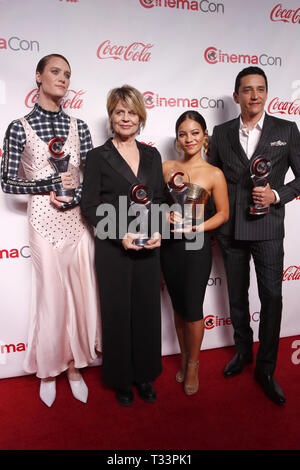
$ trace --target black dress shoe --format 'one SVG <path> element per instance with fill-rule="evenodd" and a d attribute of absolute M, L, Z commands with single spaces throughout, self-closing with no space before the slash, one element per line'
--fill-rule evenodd
<path fill-rule="evenodd" d="M 252 354 L 241 354 L 237 353 L 233 358 L 226 366 L 223 373 L 225 377 L 231 377 L 235 376 L 239 374 L 243 371 L 244 366 L 253 362 L 253 359 Z"/>
<path fill-rule="evenodd" d="M 155 402 L 156 400 L 156 394 L 155 390 L 153 386 L 150 382 L 146 382 L 142 383 L 136 383 L 136 387 L 139 395 L 141 399 L 147 402 Z"/>
<path fill-rule="evenodd" d="M 281 405 L 285 404 L 286 400 L 283 391 L 278 383 L 271 374 L 263 374 L 256 371 L 255 372 L 254 376 L 256 381 L 262 386 L 263 390 L 267 397 L 277 405 Z"/>
<path fill-rule="evenodd" d="M 132 391 L 131 387 L 129 388 L 121 389 L 117 389 L 116 392 L 116 397 L 119 404 L 123 406 L 129 406 L 133 403 L 134 397 L 133 391 Z"/>

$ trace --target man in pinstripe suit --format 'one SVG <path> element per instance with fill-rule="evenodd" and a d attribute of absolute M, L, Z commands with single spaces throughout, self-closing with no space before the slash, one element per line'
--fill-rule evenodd
<path fill-rule="evenodd" d="M 266 395 L 275 403 L 281 405 L 285 403 L 285 396 L 280 386 L 273 376 L 276 364 L 279 340 L 282 306 L 282 291 L 284 220 L 285 204 L 300 194 L 300 134 L 295 123 L 273 117 L 265 113 L 264 106 L 267 99 L 268 84 L 264 71 L 257 67 L 247 67 L 237 75 L 233 100 L 240 105 L 241 113 L 239 117 L 214 128 L 210 150 L 211 163 L 221 168 L 227 180 L 230 206 L 230 219 L 218 230 L 217 237 L 223 254 L 227 278 L 231 318 L 234 329 L 234 337 L 236 348 L 236 355 L 226 366 L 224 372 L 225 377 L 231 377 L 241 373 L 245 365 L 252 362 L 253 331 L 250 326 L 250 319 L 248 293 L 249 285 L 249 263 L 252 255 L 255 266 L 259 296 L 261 304 L 259 332 L 259 347 L 256 359 L 255 378 L 261 385 Z M 250 166 L 254 158 L 259 155 L 268 158 L 271 162 L 272 167 L 266 187 L 254 187 L 250 177 Z M 249 214 L 249 207 L 253 202 L 269 207 L 269 213 L 255 216 Z M 285 185 L 285 175 L 290 167 L 296 177 Z"/>

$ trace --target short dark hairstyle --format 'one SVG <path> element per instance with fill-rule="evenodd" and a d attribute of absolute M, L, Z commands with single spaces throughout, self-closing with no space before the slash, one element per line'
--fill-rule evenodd
<path fill-rule="evenodd" d="M 241 71 L 239 73 L 236 78 L 235 82 L 235 86 L 234 90 L 237 95 L 239 90 L 241 80 L 244 76 L 251 75 L 260 75 L 264 77 L 266 86 L 266 91 L 268 91 L 268 83 L 267 78 L 264 71 L 261 68 L 253 66 L 252 66 L 245 68 Z"/>
<path fill-rule="evenodd" d="M 45 67 L 49 61 L 52 57 L 57 57 L 63 59 L 68 65 L 71 71 L 71 67 L 67 59 L 63 56 L 59 54 L 55 53 L 44 56 L 38 63 L 36 69 L 36 74 L 38 71 L 41 75 L 43 72 Z M 37 83 L 38 87 L 39 87 L 40 84 Z"/>
<path fill-rule="evenodd" d="M 193 110 L 189 110 L 180 115 L 181 116 L 177 119 L 175 127 L 176 137 L 177 140 L 178 135 L 178 131 L 179 127 L 186 119 L 190 119 L 195 121 L 199 123 L 204 133 L 206 131 L 207 127 L 206 122 L 202 115 L 198 112 Z"/>

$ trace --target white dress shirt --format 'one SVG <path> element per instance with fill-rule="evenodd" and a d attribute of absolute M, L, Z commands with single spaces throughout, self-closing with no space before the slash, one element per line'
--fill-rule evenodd
<path fill-rule="evenodd" d="M 244 151 L 249 159 L 251 158 L 254 153 L 256 149 L 261 136 L 265 115 L 265 111 L 259 120 L 252 129 L 247 129 L 247 125 L 243 124 L 242 117 L 240 117 L 239 138 Z M 278 203 L 280 200 L 278 193 L 274 190 L 272 190 L 274 193 L 276 198 L 275 203 Z"/>
<path fill-rule="evenodd" d="M 240 125 L 239 132 L 240 142 L 246 154 L 249 159 L 251 158 L 255 151 L 261 136 L 263 124 L 265 116 L 265 112 L 259 120 L 252 129 L 247 129 L 247 125 L 243 124 L 242 117 L 240 117 Z"/>

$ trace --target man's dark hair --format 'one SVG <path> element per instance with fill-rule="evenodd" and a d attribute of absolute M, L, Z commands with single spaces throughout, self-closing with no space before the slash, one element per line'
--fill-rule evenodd
<path fill-rule="evenodd" d="M 264 72 L 261 68 L 253 66 L 252 66 L 245 68 L 241 71 L 239 73 L 236 78 L 235 84 L 235 88 L 234 90 L 237 95 L 239 90 L 241 80 L 244 76 L 251 75 L 260 75 L 264 77 L 266 86 L 266 91 L 268 91 L 268 85 L 267 78 Z"/>

